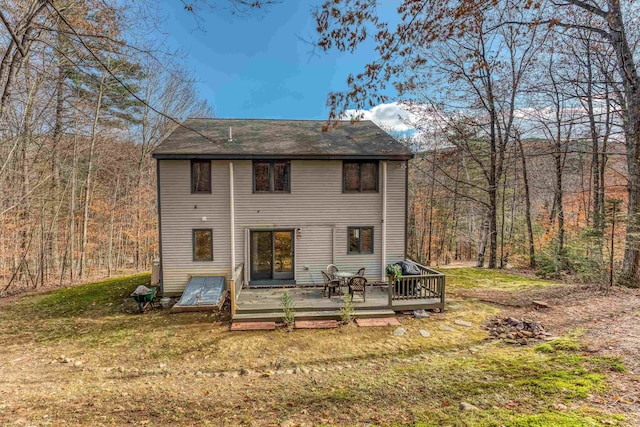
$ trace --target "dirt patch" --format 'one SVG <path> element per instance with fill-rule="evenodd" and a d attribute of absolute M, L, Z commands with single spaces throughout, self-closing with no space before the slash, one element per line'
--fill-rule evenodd
<path fill-rule="evenodd" d="M 111 275 L 99 274 L 91 274 L 81 279 L 77 279 L 71 284 L 66 281 L 62 285 L 56 281 L 48 281 L 43 284 L 40 284 L 36 287 L 28 286 L 23 283 L 14 283 L 6 289 L 0 288 L 0 308 L 18 299 L 22 296 L 29 295 L 33 295 L 56 290 L 83 285 L 88 283 L 92 283 L 99 280 L 105 280 L 111 278 L 115 278 L 126 275 L 138 274 L 142 272 L 131 269 L 124 269 L 113 272 Z"/>
<path fill-rule="evenodd" d="M 607 399 L 597 400 L 592 403 L 612 412 L 625 412 L 636 423 L 640 424 L 640 290 L 615 287 L 607 292 L 593 286 L 581 285 L 565 285 L 546 289 L 525 291 L 517 294 L 501 291 L 484 289 L 480 290 L 462 290 L 457 293 L 462 298 L 476 298 L 502 307 L 506 310 L 500 315 L 531 319 L 542 324 L 556 336 L 575 332 L 585 344 L 584 352 L 588 354 L 622 358 L 627 372 L 614 374 L 609 379 L 611 388 Z M 538 308 L 532 301 L 542 300 L 549 304 L 549 308 Z"/>
<path fill-rule="evenodd" d="M 615 303 L 626 304 L 639 295 L 625 291 L 606 295 L 588 318 L 589 302 L 601 296 L 576 290 L 553 290 L 551 285 L 531 293 L 522 287 L 529 282 L 514 282 L 510 302 L 522 303 L 523 307 L 493 306 L 477 302 L 477 294 L 456 287 L 454 280 L 450 289 L 459 299 L 449 310 L 421 319 L 398 317 L 405 333 L 394 336 L 395 327 L 361 328 L 351 325 L 329 330 L 260 331 L 233 333 L 213 315 L 204 313 L 169 314 L 159 309 L 143 314 L 129 314 L 130 290 L 148 282 L 148 276 L 137 276 L 26 297 L 0 310 L 0 414 L 0 424 L 35 425 L 201 425 L 413 425 L 635 425 L 639 424 L 634 365 L 625 357 L 626 370 L 607 346 L 600 351 L 587 339 L 567 338 L 575 347 L 542 352 L 536 345 L 506 345 L 498 340 L 490 341 L 481 326 L 490 318 L 509 315 L 538 321 L 557 335 L 579 329 L 605 334 L 608 325 L 604 320 L 591 324 L 615 309 Z M 481 290 L 487 299 L 507 297 L 511 276 L 497 272 L 495 278 L 501 289 L 497 294 Z M 551 308 L 536 311 L 529 300 L 546 300 Z M 461 412 L 459 402 L 466 402 L 480 409 Z M 630 309 L 618 318 L 628 322 L 637 312 Z M 624 334 L 624 328 L 611 328 L 615 334 Z M 562 319 L 575 310 L 574 318 Z"/>

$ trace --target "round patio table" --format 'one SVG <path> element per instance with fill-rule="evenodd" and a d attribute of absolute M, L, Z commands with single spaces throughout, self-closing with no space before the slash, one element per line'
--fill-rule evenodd
<path fill-rule="evenodd" d="M 334 272 L 334 276 L 339 278 L 340 279 L 341 279 L 342 284 L 346 286 L 348 284 L 348 280 L 356 275 L 357 274 L 349 272 L 343 271 L 339 271 L 335 273 Z"/>

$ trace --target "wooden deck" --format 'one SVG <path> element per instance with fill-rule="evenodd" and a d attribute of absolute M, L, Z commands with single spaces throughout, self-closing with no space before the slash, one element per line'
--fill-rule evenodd
<path fill-rule="evenodd" d="M 278 319 L 282 317 L 281 297 L 286 291 L 293 297 L 295 310 L 297 319 L 340 319 L 340 310 L 344 305 L 343 296 L 335 295 L 330 298 L 323 296 L 323 289 L 315 287 L 300 287 L 298 288 L 281 288 L 259 289 L 254 288 L 242 289 L 236 301 L 237 308 L 233 320 L 238 321 L 248 321 Z M 356 295 L 353 300 L 356 318 L 384 317 L 392 315 L 397 311 L 440 308 L 440 298 L 428 298 L 405 300 L 394 300 L 391 308 L 389 304 L 389 292 L 387 286 L 368 286 L 365 302 L 360 295 Z M 346 288 L 342 290 L 346 295 Z"/>

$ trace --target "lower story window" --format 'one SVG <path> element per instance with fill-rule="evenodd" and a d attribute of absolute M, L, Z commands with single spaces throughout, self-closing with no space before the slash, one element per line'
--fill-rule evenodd
<path fill-rule="evenodd" d="M 373 254 L 373 237 L 374 231 L 373 227 L 348 227 L 348 254 Z"/>
<path fill-rule="evenodd" d="M 194 229 L 192 238 L 193 248 L 193 261 L 213 261 L 213 236 L 212 229 Z"/>

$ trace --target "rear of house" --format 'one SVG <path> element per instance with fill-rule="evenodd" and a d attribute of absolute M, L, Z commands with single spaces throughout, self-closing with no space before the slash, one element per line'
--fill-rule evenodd
<path fill-rule="evenodd" d="M 163 295 L 181 295 L 202 309 L 211 295 L 220 295 L 225 288 L 231 295 L 233 321 L 280 318 L 282 288 L 295 286 L 296 312 L 308 318 L 328 318 L 338 316 L 343 299 L 322 297 L 323 272 L 333 263 L 344 272 L 353 274 L 364 267 L 365 277 L 371 286 L 369 297 L 358 302 L 355 316 L 368 317 L 387 316 L 398 310 L 444 307 L 444 275 L 423 266 L 414 265 L 419 274 L 395 279 L 392 287 L 385 284 L 385 265 L 406 260 L 408 162 L 414 154 L 372 122 L 342 123 L 325 131 L 322 121 L 190 119 L 173 131 L 152 153 L 157 160 L 160 237 L 160 281 Z"/>
<path fill-rule="evenodd" d="M 164 295 L 180 295 L 193 276 L 223 276 L 228 290 L 237 294 L 242 287 L 315 286 L 323 284 L 321 273 L 330 264 L 337 264 L 342 270 L 353 271 L 365 267 L 365 277 L 372 282 L 385 281 L 384 265 L 406 259 L 406 235 L 408 160 L 414 156 L 411 152 L 372 122 L 342 123 L 324 132 L 324 121 L 189 119 L 169 135 L 152 153 L 157 162 L 161 260 L 160 276 Z"/>

